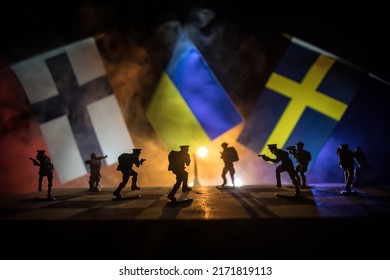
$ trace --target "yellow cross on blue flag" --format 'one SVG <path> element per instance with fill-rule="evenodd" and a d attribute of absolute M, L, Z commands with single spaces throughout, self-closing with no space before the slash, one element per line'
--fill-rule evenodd
<path fill-rule="evenodd" d="M 229 130 L 243 121 L 242 117 L 230 98 L 216 78 L 205 60 L 197 48 L 185 34 L 182 34 L 177 42 L 169 63 L 158 84 L 151 102 L 147 109 L 147 117 L 156 132 L 169 149 L 174 149 L 181 145 L 189 145 L 194 152 L 198 147 L 208 143 Z"/>
<path fill-rule="evenodd" d="M 304 142 L 305 146 L 311 153 L 313 162 L 334 129 L 343 116 L 358 90 L 362 81 L 366 74 L 357 68 L 346 63 L 334 56 L 297 39 L 293 39 L 282 57 L 273 73 L 269 77 L 264 90 L 261 94 L 240 135 L 237 140 L 257 153 L 271 155 L 266 144 L 277 144 L 279 148 L 293 146 L 299 141 Z"/>

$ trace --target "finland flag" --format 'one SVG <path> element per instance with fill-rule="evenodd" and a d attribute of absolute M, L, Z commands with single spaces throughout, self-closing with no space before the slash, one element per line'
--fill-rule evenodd
<path fill-rule="evenodd" d="M 11 68 L 19 81 L 26 95 L 34 116 L 38 123 L 50 156 L 54 164 L 60 183 L 65 183 L 84 175 L 88 172 L 84 163 L 89 158 L 92 151 L 98 155 L 108 155 L 103 164 L 110 165 L 116 163 L 118 155 L 125 151 L 131 150 L 134 146 L 116 98 L 107 78 L 103 62 L 94 38 L 87 39 L 52 50 L 12 65 Z M 30 152 L 35 156 L 35 149 Z"/>

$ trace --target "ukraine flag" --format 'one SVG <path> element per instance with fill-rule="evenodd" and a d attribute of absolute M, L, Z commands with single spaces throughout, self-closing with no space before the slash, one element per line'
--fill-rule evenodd
<path fill-rule="evenodd" d="M 235 106 L 229 96 L 221 86 L 198 49 L 185 34 L 182 34 L 175 47 L 173 53 L 166 70 L 163 74 L 158 84 L 151 102 L 148 107 L 146 115 L 156 132 L 161 138 L 169 149 L 175 149 L 181 145 L 190 145 L 191 149 L 195 150 L 200 146 L 206 144 L 241 123 L 243 119 L 240 113 Z"/>

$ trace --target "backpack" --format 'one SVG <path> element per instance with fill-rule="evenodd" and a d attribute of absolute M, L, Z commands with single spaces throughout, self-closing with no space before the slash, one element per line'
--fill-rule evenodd
<path fill-rule="evenodd" d="M 168 171 L 171 171 L 175 169 L 175 165 L 177 165 L 177 160 L 179 153 L 178 151 L 171 150 L 169 154 L 168 155 L 168 160 L 169 164 L 168 167 Z"/>
<path fill-rule="evenodd" d="M 309 163 L 311 160 L 311 153 L 309 151 L 303 150 L 302 151 L 302 160 L 304 160 L 304 162 Z"/>
<path fill-rule="evenodd" d="M 126 153 L 122 153 L 118 158 L 118 165 L 116 170 L 121 170 L 127 166 L 128 166 L 130 161 L 131 155 L 132 154 Z"/>
<path fill-rule="evenodd" d="M 239 160 L 239 157 L 237 152 L 235 148 L 233 147 L 228 147 L 227 150 L 227 157 L 228 157 L 230 161 L 235 162 Z"/>
<path fill-rule="evenodd" d="M 311 159 L 311 153 L 307 151 L 306 150 L 307 155 L 306 153 L 307 159 L 309 161 L 311 161 L 312 157 Z"/>
<path fill-rule="evenodd" d="M 46 156 L 45 161 L 43 164 L 43 166 L 42 166 L 45 171 L 51 173 L 49 172 L 53 172 L 54 168 L 54 166 L 51 161 L 49 157 L 47 157 Z"/>

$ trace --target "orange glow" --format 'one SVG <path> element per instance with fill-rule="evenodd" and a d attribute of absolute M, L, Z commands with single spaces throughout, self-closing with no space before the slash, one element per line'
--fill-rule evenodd
<path fill-rule="evenodd" d="M 202 146 L 200 147 L 199 147 L 197 151 L 197 155 L 202 158 L 206 157 L 208 153 L 208 149 L 206 147 Z"/>

